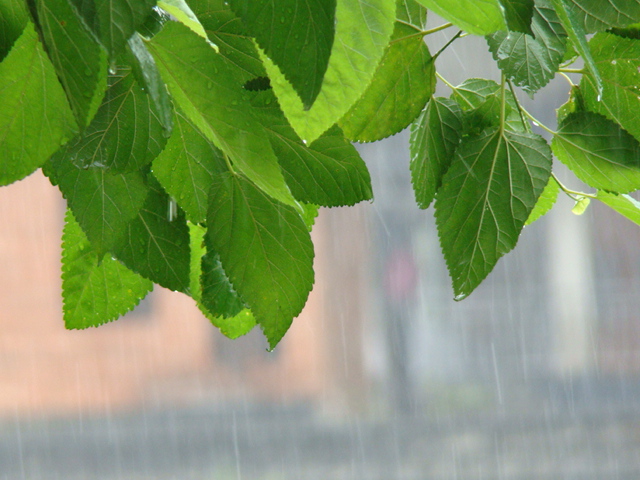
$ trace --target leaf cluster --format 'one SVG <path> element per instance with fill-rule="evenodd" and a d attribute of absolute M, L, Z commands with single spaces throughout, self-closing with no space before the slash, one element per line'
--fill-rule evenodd
<path fill-rule="evenodd" d="M 134 307 L 156 284 L 191 296 L 208 319 L 232 339 L 259 324 L 273 349 L 303 308 L 314 281 L 311 231 L 319 207 L 347 206 L 373 198 L 369 171 L 351 142 L 375 142 L 410 127 L 411 177 L 419 208 L 432 205 L 456 300 L 468 296 L 490 273 L 500 258 L 515 247 L 522 229 L 551 209 L 560 190 L 575 199 L 578 214 L 595 198 L 639 224 L 640 206 L 629 194 L 640 188 L 640 50 L 640 0 L 275 0 L 267 2 L 208 0 L 0 0 L 0 185 L 8 185 L 41 168 L 66 199 L 68 208 L 63 236 L 63 317 L 68 328 L 84 328 L 112 321 Z M 500 82 L 474 77 L 454 87 L 436 73 L 436 61 L 462 33 L 484 36 L 503 77 Z M 519 103 L 519 90 L 533 96 L 559 73 L 571 83 L 570 99 L 558 112 L 557 132 L 539 124 Z M 575 192 L 560 184 L 551 171 L 554 155 L 596 192 Z M 430 52 L 428 35 L 454 26 L 461 29 L 440 52 Z M 425 31 L 427 12 L 438 14 L 450 23 Z M 450 98 L 434 96 L 437 78 L 451 88 Z M 540 126 L 552 136 L 550 144 L 531 127 Z M 579 84 L 573 85 L 567 73 L 581 74 Z M 570 68 L 580 58 L 584 67 Z"/>

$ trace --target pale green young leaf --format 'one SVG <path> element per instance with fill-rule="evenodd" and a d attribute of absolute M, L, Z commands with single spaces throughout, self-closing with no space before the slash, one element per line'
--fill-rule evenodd
<path fill-rule="evenodd" d="M 27 176 L 44 164 L 57 149 L 75 133 L 76 125 L 64 91 L 56 76 L 55 71 L 42 47 L 32 24 L 30 22 L 7 56 L 0 64 L 0 153 L 0 186 L 10 184 Z"/>
<path fill-rule="evenodd" d="M 417 0 L 429 9 L 460 28 L 472 34 L 483 36 L 507 28 L 504 17 L 502 7 L 499 0 Z"/>
<path fill-rule="evenodd" d="M 314 282 L 313 263 L 313 246 L 307 228 L 299 215 L 293 208 L 275 201 L 242 176 L 227 174 L 216 177 L 211 188 L 211 201 L 207 219 L 208 242 L 219 255 L 223 268 L 235 290 L 250 308 L 265 334 L 272 348 L 278 343 L 289 327 L 292 321 L 302 310 Z"/>
<path fill-rule="evenodd" d="M 184 210 L 189 220 L 195 223 L 199 223 L 205 221 L 208 204 L 209 188 L 213 181 L 213 177 L 226 169 L 222 152 L 217 148 L 197 129 L 189 121 L 181 112 L 176 112 L 173 133 L 163 151 L 153 162 L 152 168 L 154 175 L 167 192 L 171 195 Z"/>
<path fill-rule="evenodd" d="M 531 23 L 534 15 L 534 0 L 499 0 L 503 8 L 506 22 L 508 30 L 512 32 L 517 32 L 525 34 L 533 35 Z"/>
<path fill-rule="evenodd" d="M 151 106 L 151 97 L 145 93 L 137 83 L 129 66 L 119 66 L 109 75 L 108 87 L 101 105 L 91 123 L 86 129 L 63 147 L 64 154 L 68 160 L 80 168 L 97 167 L 120 173 L 138 170 L 152 161 L 162 150 L 167 140 L 164 128 Z"/>
<path fill-rule="evenodd" d="M 458 104 L 449 98 L 433 97 L 429 102 L 419 118 L 412 124 L 410 143 L 411 160 L 410 165 L 412 183 L 417 204 L 421 208 L 426 209 L 432 202 L 446 172 L 450 165 L 462 135 L 462 112 Z"/>
<path fill-rule="evenodd" d="M 418 34 L 426 16 L 426 10 L 417 25 L 410 25 L 404 21 L 397 21 L 389 44 L 369 86 L 362 96 L 339 122 L 346 137 L 353 141 L 366 142 L 376 141 L 395 134 L 407 127 L 419 114 L 435 89 L 435 65 L 422 36 Z M 405 8 L 406 2 L 400 2 L 398 9 Z"/>
<path fill-rule="evenodd" d="M 602 80 L 598 69 L 592 56 L 586 37 L 586 32 L 583 24 L 578 17 L 576 12 L 567 5 L 574 0 L 551 0 L 559 20 L 572 43 L 573 47 L 582 58 L 586 67 L 592 75 L 596 89 L 600 95 L 602 91 Z"/>
<path fill-rule="evenodd" d="M 78 125 L 82 128 L 89 124 L 100 104 L 107 84 L 107 70 L 106 51 L 97 41 L 77 12 L 70 0 L 36 0 L 39 23 L 48 53 L 67 95 Z"/>
<path fill-rule="evenodd" d="M 640 21 L 640 0 L 566 0 L 568 9 L 572 11 L 586 33 L 592 33 L 607 30 L 613 27 L 624 27 L 636 23 Z"/>
<path fill-rule="evenodd" d="M 300 97 L 305 109 L 311 108 L 320 91 L 324 76 L 328 66 L 335 33 L 335 24 L 336 0 L 271 0 L 267 2 L 258 2 L 251 0 L 229 0 L 232 8 L 245 25 L 247 30 L 269 57 L 277 66 Z"/>
<path fill-rule="evenodd" d="M 452 281 L 456 299 L 460 300 L 469 295 L 491 271 L 502 256 L 514 248 L 523 227 L 548 181 L 551 168 L 551 151 L 543 138 L 535 134 L 504 131 L 497 128 L 485 130 L 480 136 L 464 137 L 456 152 L 455 159 L 443 179 L 442 186 L 436 195 L 436 219 L 441 245 Z"/>
<path fill-rule="evenodd" d="M 628 219 L 640 226 L 640 202 L 628 195 L 611 193 L 601 190 L 597 191 L 597 199 Z"/>
<path fill-rule="evenodd" d="M 174 216 L 170 204 L 170 198 L 150 173 L 146 178 L 149 192 L 144 204 L 133 220 L 128 223 L 124 233 L 111 251 L 115 257 L 135 272 L 170 290 L 188 293 L 190 284 L 190 246 L 189 231 L 184 214 L 179 208 Z"/>
<path fill-rule="evenodd" d="M 620 125 L 640 142 L 640 124 L 638 112 L 640 112 L 640 41 L 633 39 L 624 38 L 607 33 L 599 33 L 593 37 L 590 43 L 594 59 L 602 76 L 603 88 L 600 98 L 592 75 L 584 75 L 580 84 L 581 89 L 585 103 L 589 110 L 599 113 Z"/>
<path fill-rule="evenodd" d="M 556 203 L 557 197 L 560 191 L 560 187 L 557 181 L 556 181 L 552 175 L 537 201 L 524 226 L 529 225 L 548 213 Z"/>
<path fill-rule="evenodd" d="M 395 2 L 387 0 L 338 0 L 336 10 L 336 31 L 328 67 L 324 77 L 322 88 L 312 107 L 306 110 L 298 95 L 274 63 L 266 55 L 262 56 L 274 90 L 287 119 L 300 137 L 310 143 L 331 127 L 342 118 L 362 95 L 371 81 L 388 43 L 393 30 L 395 15 Z"/>
<path fill-rule="evenodd" d="M 266 76 L 266 72 L 263 66 L 253 39 L 248 35 L 244 26 L 231 10 L 227 0 L 191 0 L 189 4 L 203 25 L 209 38 L 219 49 L 220 54 L 224 56 L 234 68 L 233 70 L 243 84 L 252 79 Z"/>
<path fill-rule="evenodd" d="M 582 197 L 578 198 L 575 204 L 572 208 L 572 213 L 578 216 L 583 215 L 586 211 L 589 205 L 590 205 L 591 199 L 588 197 Z"/>
<path fill-rule="evenodd" d="M 554 154 L 573 171 L 577 177 L 591 187 L 619 193 L 627 193 L 640 188 L 640 142 L 615 123 L 601 115 L 590 112 L 576 112 L 567 116 L 554 137 L 552 144 Z"/>
<path fill-rule="evenodd" d="M 158 0 L 158 6 L 196 33 L 206 39 L 208 38 L 204 28 L 195 14 L 185 0 Z"/>
<path fill-rule="evenodd" d="M 501 69 L 509 79 L 529 93 L 534 93 L 548 83 L 554 76 L 563 59 L 566 48 L 566 35 L 550 3 L 546 0 L 539 0 L 536 4 L 531 25 L 532 36 L 524 33 L 500 31 L 487 37 L 489 48 Z"/>
<path fill-rule="evenodd" d="M 21 0 L 0 0 L 0 62 L 4 58 L 11 48 L 13 44 L 20 36 L 29 19 L 26 3 Z"/>
<path fill-rule="evenodd" d="M 153 283 L 129 270 L 120 263 L 109 256 L 100 256 L 92 247 L 86 236 L 74 218 L 70 210 L 67 210 L 62 239 L 62 280 L 63 318 L 67 329 L 81 329 L 98 326 L 116 319 L 134 308 L 153 288 Z"/>
<path fill-rule="evenodd" d="M 216 52 L 206 41 L 181 24 L 169 21 L 163 29 L 148 45 L 157 62 L 158 66 L 175 102 L 194 125 L 231 159 L 235 168 L 244 174 L 259 187 L 274 198 L 293 206 L 297 205 L 287 186 L 266 133 L 256 118 L 242 88 L 224 57 Z"/>
<path fill-rule="evenodd" d="M 295 198 L 303 202 L 329 207 L 351 205 L 372 198 L 371 179 L 366 165 L 355 148 L 344 136 L 337 126 L 331 128 L 310 145 L 305 145 L 288 123 L 271 91 L 254 93 L 253 104 L 259 112 L 259 117 L 268 133 L 271 143 L 280 163 L 286 180 Z"/>
<path fill-rule="evenodd" d="M 148 191 L 142 175 L 138 172 L 123 174 L 114 174 L 97 167 L 82 169 L 75 166 L 69 161 L 63 148 L 53 156 L 45 171 L 53 183 L 58 185 L 72 212 L 96 251 L 101 255 L 112 248 L 125 232 L 128 222 L 135 218 L 147 197 Z"/>

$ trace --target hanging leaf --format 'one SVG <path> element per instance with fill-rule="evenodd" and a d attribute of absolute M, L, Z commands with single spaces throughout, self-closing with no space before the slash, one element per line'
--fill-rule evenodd
<path fill-rule="evenodd" d="M 153 288 L 153 283 L 132 272 L 117 261 L 108 256 L 102 257 L 96 253 L 70 211 L 67 210 L 62 240 L 62 289 L 64 320 L 67 329 L 81 329 L 98 326 L 116 319 L 134 308 Z"/>
<path fill-rule="evenodd" d="M 410 144 L 411 160 L 410 166 L 412 182 L 417 204 L 421 208 L 426 209 L 431 204 L 436 192 L 441 185 L 443 177 L 450 165 L 462 135 L 462 112 L 458 104 L 449 98 L 433 97 L 429 102 L 419 118 L 412 124 Z"/>
<path fill-rule="evenodd" d="M 499 30 L 503 30 L 507 28 L 503 14 L 502 7 L 499 0 L 417 0 L 426 7 L 460 28 L 472 34 L 484 36 Z"/>
<path fill-rule="evenodd" d="M 640 226 L 640 203 L 631 196 L 624 194 L 617 194 L 611 193 L 601 190 L 597 191 L 597 199 L 625 217 Z"/>
<path fill-rule="evenodd" d="M 64 92 L 56 77 L 55 71 L 42 47 L 32 24 L 30 22 L 0 66 L 0 152 L 0 186 L 10 184 L 27 176 L 44 164 L 49 157 L 69 138 L 76 132 L 76 125 Z"/>
<path fill-rule="evenodd" d="M 478 136 L 464 138 L 456 151 L 455 159 L 445 175 L 435 203 L 437 224 L 441 246 L 452 280 L 456 300 L 461 300 L 470 294 L 491 271 L 502 256 L 514 248 L 523 227 L 548 181 L 551 168 L 551 152 L 543 138 L 534 134 L 504 131 L 499 128 L 486 130 Z"/>
<path fill-rule="evenodd" d="M 525 226 L 529 225 L 548 213 L 552 209 L 556 202 L 560 190 L 560 186 L 553 176 L 551 176 L 546 186 L 538 199 L 525 224 Z"/>
<path fill-rule="evenodd" d="M 590 112 L 576 112 L 567 116 L 554 137 L 552 144 L 554 154 L 574 172 L 577 177 L 591 187 L 619 193 L 627 193 L 640 188 L 640 142 L 613 122 L 598 114 Z"/>

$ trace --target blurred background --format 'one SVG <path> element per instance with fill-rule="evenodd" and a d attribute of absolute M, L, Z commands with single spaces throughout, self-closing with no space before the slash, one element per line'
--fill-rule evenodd
<path fill-rule="evenodd" d="M 581 217 L 571 214 L 572 203 L 561 197 L 552 213 L 525 229 L 516 249 L 502 260 L 486 281 L 466 301 L 454 302 L 431 211 L 416 208 L 409 178 L 408 134 L 403 133 L 382 142 L 358 147 L 371 170 L 376 202 L 351 208 L 322 210 L 314 230 L 317 282 L 305 309 L 276 350 L 270 354 L 259 330 L 231 342 L 200 315 L 190 299 L 158 287 L 136 310 L 110 325 L 84 331 L 64 331 L 61 313 L 59 247 L 65 205 L 59 193 L 39 173 L 0 192 L 0 480 L 28 479 L 405 480 L 551 480 L 640 479 L 640 228 L 595 203 Z M 439 60 L 438 69 L 453 85 L 473 76 L 500 79 L 482 39 L 462 38 Z M 549 127 L 555 127 L 555 109 L 568 98 L 569 83 L 559 78 L 537 95 L 535 101 L 519 96 L 527 109 Z M 454 33 L 442 32 L 427 39 L 434 52 Z M 566 175 L 569 187 L 582 188 L 576 180 Z"/>

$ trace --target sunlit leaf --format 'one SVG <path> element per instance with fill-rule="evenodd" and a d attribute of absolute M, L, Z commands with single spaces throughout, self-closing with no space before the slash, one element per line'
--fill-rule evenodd
<path fill-rule="evenodd" d="M 636 23 L 640 20 L 640 0 L 565 0 L 568 7 L 573 13 L 582 26 L 586 33 L 592 33 L 609 29 L 613 27 L 624 27 Z"/>
<path fill-rule="evenodd" d="M 434 12 L 467 32 L 477 35 L 486 35 L 496 31 L 506 29 L 506 25 L 501 4 L 499 0 L 418 0 L 423 5 Z"/>
<path fill-rule="evenodd" d="M 597 199 L 628 219 L 640 226 L 640 203 L 631 196 L 624 194 L 617 194 L 611 193 L 601 190 L 597 191 Z"/>
<path fill-rule="evenodd" d="M 525 225 L 529 225 L 548 213 L 552 209 L 556 202 L 560 190 L 560 186 L 553 176 L 550 176 L 547 184 L 537 201 L 526 222 Z"/>

